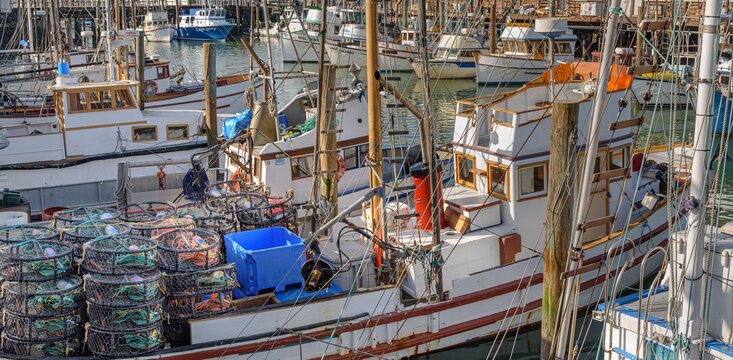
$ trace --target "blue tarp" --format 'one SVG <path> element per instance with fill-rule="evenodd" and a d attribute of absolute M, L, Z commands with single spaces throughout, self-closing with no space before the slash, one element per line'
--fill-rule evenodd
<path fill-rule="evenodd" d="M 233 117 L 230 117 L 224 120 L 222 127 L 223 136 L 228 139 L 232 139 L 241 134 L 244 129 L 248 128 L 251 122 L 253 114 L 250 110 L 244 110 L 243 112 Z"/>

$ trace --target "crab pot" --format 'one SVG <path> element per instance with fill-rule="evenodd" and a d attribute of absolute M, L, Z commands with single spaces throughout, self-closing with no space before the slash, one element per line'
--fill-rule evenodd
<path fill-rule="evenodd" d="M 257 194 L 261 192 L 263 186 L 259 185 L 248 184 L 245 180 L 234 180 L 219 182 L 207 187 L 205 191 L 205 198 L 204 205 L 211 211 L 223 213 L 230 211 L 235 202 L 242 196 L 245 194 Z"/>
<path fill-rule="evenodd" d="M 156 267 L 158 255 L 158 251 L 156 242 L 148 238 L 137 236 L 110 236 L 108 237 L 101 237 L 84 244 L 84 255 L 82 261 L 82 265 L 86 272 L 115 275 L 123 275 L 134 274 L 154 270 Z"/>
<path fill-rule="evenodd" d="M 77 333 L 69 337 L 55 340 L 37 340 L 29 341 L 15 338 L 4 331 L 2 337 L 3 349 L 5 352 L 22 356 L 43 357 L 60 357 L 77 355 L 81 353 L 82 345 L 82 331 L 78 331 Z"/>
<path fill-rule="evenodd" d="M 154 237 L 171 230 L 176 229 L 194 229 L 196 226 L 195 220 L 188 218 L 168 218 L 157 219 L 145 222 L 131 223 L 131 234 L 148 238 Z"/>
<path fill-rule="evenodd" d="M 60 279 L 42 282 L 14 282 L 10 281 L 3 283 L 2 288 L 5 310 L 18 316 L 49 316 L 78 311 L 84 305 L 84 295 L 82 291 L 82 279 L 74 274 Z"/>
<path fill-rule="evenodd" d="M 163 280 L 165 287 L 166 298 L 171 298 L 188 297 L 194 295 L 198 295 L 209 294 L 213 292 L 232 290 L 240 285 L 236 282 L 236 269 L 234 263 L 228 263 L 209 269 L 199 270 L 191 272 L 168 272 L 163 274 Z"/>
<path fill-rule="evenodd" d="M 221 256 L 219 248 L 221 240 L 220 236 L 215 232 L 209 230 L 197 229 L 175 229 L 152 238 L 158 242 L 159 253 L 158 266 L 166 270 L 187 272 L 205 269 L 213 267 L 219 264 Z"/>
<path fill-rule="evenodd" d="M 0 248 L 0 274 L 5 280 L 16 281 L 41 281 L 55 279 L 63 277 L 71 273 L 73 260 L 72 247 L 62 242 L 47 240 L 39 240 L 6 245 Z"/>
<path fill-rule="evenodd" d="M 163 342 L 162 330 L 160 324 L 152 327 L 130 331 L 111 331 L 97 328 L 93 326 L 87 326 L 86 343 L 90 351 L 96 355 L 116 358 L 133 356 L 148 353 L 157 349 Z"/>
<path fill-rule="evenodd" d="M 165 303 L 165 311 L 170 319 L 188 319 L 225 313 L 229 311 L 233 308 L 232 301 L 232 294 L 231 290 L 213 292 L 208 294 L 174 298 L 166 298 Z"/>
<path fill-rule="evenodd" d="M 233 214 L 229 213 L 223 213 L 210 210 L 207 206 L 199 202 L 192 203 L 181 205 L 177 208 L 177 217 L 184 218 L 190 218 L 196 223 L 196 227 L 200 228 L 216 230 L 222 233 L 227 233 L 233 231 L 235 227 L 235 222 Z"/>
<path fill-rule="evenodd" d="M 79 330 L 79 325 L 82 320 L 81 315 L 76 312 L 71 312 L 59 315 L 41 316 L 28 317 L 15 315 L 9 312 L 5 312 L 3 318 L 3 322 L 6 334 L 14 338 L 28 341 L 37 340 L 57 340 L 69 337 L 75 335 Z"/>
<path fill-rule="evenodd" d="M 128 205 L 120 210 L 120 219 L 125 222 L 133 223 L 142 222 L 147 222 L 171 217 L 176 214 L 176 205 L 170 202 L 142 202 Z"/>
<path fill-rule="evenodd" d="M 77 257 L 81 257 L 84 244 L 95 239 L 106 236 L 123 236 L 129 234 L 131 230 L 129 225 L 123 224 L 113 220 L 89 220 L 84 222 L 71 226 L 69 230 L 63 232 L 62 240 L 72 244 L 74 248 L 74 252 Z"/>
<path fill-rule="evenodd" d="M 159 326 L 164 317 L 163 306 L 162 307 L 163 298 L 130 307 L 123 307 L 100 305 L 88 301 L 87 314 L 88 312 L 88 323 L 95 328 L 113 331 L 134 331 L 138 329 Z"/>
<path fill-rule="evenodd" d="M 5 243 L 14 243 L 23 242 L 31 240 L 59 240 L 59 234 L 56 230 L 44 225 L 30 225 L 27 224 L 23 225 L 18 225 L 1 229 L 0 230 L 0 242 Z"/>
<path fill-rule="evenodd" d="M 264 228 L 276 226 L 288 227 L 296 222 L 296 210 L 292 202 L 292 196 L 281 198 L 276 198 L 261 194 L 243 194 L 238 197 L 234 206 L 234 212 L 240 225 L 244 228 Z"/>
<path fill-rule="evenodd" d="M 87 274 L 84 277 L 84 286 L 87 300 L 95 304 L 110 306 L 136 306 L 162 298 L 161 285 L 161 274 L 157 269 L 146 273 L 123 275 Z"/>
<path fill-rule="evenodd" d="M 77 207 L 79 208 L 63 210 L 54 213 L 54 217 L 53 226 L 56 228 L 65 227 L 91 220 L 115 220 L 119 218 L 120 212 L 112 208 L 94 207 Z"/>

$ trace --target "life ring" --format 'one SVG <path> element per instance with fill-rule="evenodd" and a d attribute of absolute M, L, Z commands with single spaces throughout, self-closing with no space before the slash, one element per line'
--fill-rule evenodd
<path fill-rule="evenodd" d="M 337 174 L 339 181 L 345 172 L 345 161 L 343 157 L 339 154 L 337 159 L 338 169 L 338 170 Z"/>
<path fill-rule="evenodd" d="M 157 85 L 155 82 L 156 81 L 148 80 L 144 82 L 144 92 L 146 97 L 151 98 L 155 96 L 157 94 L 158 90 Z"/>

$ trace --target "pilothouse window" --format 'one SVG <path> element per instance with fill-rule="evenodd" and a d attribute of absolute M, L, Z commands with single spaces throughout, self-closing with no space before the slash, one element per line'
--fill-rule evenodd
<path fill-rule="evenodd" d="M 509 175 L 507 172 L 508 167 L 498 164 L 488 163 L 488 194 L 494 197 L 509 201 L 508 193 L 509 195 Z"/>
<path fill-rule="evenodd" d="M 476 183 L 475 158 L 472 156 L 456 153 L 456 183 L 476 190 Z"/>
<path fill-rule="evenodd" d="M 531 165 L 519 168 L 519 198 L 521 199 L 530 197 L 539 196 L 546 194 L 546 170 L 547 168 L 545 164 L 539 164 L 537 165 Z"/>

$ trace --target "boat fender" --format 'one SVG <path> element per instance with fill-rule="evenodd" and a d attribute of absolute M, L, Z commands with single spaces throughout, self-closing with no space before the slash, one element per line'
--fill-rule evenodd
<path fill-rule="evenodd" d="M 155 96 L 158 92 L 157 83 L 156 85 L 155 81 L 150 80 L 146 80 L 144 86 L 144 92 L 146 97 L 151 98 Z"/>
<path fill-rule="evenodd" d="M 343 157 L 339 154 L 337 159 L 338 167 L 338 176 L 337 174 L 339 181 L 345 172 L 345 161 Z"/>

